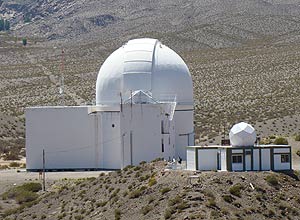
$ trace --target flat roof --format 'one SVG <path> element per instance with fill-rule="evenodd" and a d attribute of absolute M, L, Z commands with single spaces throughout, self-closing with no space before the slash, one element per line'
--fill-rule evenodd
<path fill-rule="evenodd" d="M 211 145 L 195 146 L 188 146 L 185 148 L 197 148 L 201 149 L 205 148 L 209 149 L 222 148 L 230 148 L 234 149 L 237 148 L 235 149 L 248 148 L 280 148 L 291 147 L 291 145 L 278 145 L 270 144 L 268 145 L 257 145 L 245 147 L 241 146 L 242 147 L 234 147 L 230 145 L 230 146 L 215 145 Z"/>

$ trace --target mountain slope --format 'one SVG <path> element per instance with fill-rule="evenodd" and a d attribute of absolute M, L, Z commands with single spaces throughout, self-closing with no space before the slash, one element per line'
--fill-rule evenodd
<path fill-rule="evenodd" d="M 0 12 L 10 12 L 17 33 L 24 36 L 34 35 L 52 40 L 62 40 L 75 42 L 82 41 L 89 41 L 101 39 L 101 41 L 123 42 L 130 38 L 138 36 L 156 36 L 162 40 L 180 49 L 214 48 L 238 46 L 254 39 L 270 39 L 273 43 L 280 42 L 299 42 L 300 14 L 300 7 L 297 1 L 270 0 L 266 1 L 260 0 L 247 0 L 243 1 L 233 0 L 228 1 L 216 0 L 200 0 L 152 1 L 148 0 L 138 1 L 127 0 L 103 1 L 70 0 L 66 1 L 58 0 L 50 1 L 41 0 L 37 1 L 25 1 L 25 3 L 3 3 Z M 26 14 L 32 18 L 32 22 L 22 26 L 22 19 Z"/>
<path fill-rule="evenodd" d="M 6 211 L 5 213 L 10 214 L 7 219 L 117 219 L 129 219 L 133 220 L 148 219 L 253 219 L 300 219 L 298 207 L 300 202 L 298 177 L 292 173 L 283 174 L 268 172 L 229 173 L 225 172 L 206 172 L 199 174 L 199 179 L 193 179 L 191 185 L 187 179 L 194 173 L 187 171 L 165 171 L 164 162 L 156 162 L 134 167 L 130 167 L 118 172 L 113 172 L 108 175 L 101 175 L 97 178 L 70 180 L 65 179 L 58 182 L 46 193 L 41 196 L 41 201 L 29 208 Z"/>

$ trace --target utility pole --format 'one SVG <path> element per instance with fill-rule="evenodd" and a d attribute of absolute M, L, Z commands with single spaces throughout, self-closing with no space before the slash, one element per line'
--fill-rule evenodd
<path fill-rule="evenodd" d="M 61 97 L 61 105 L 63 106 L 65 105 L 64 94 L 64 49 L 62 49 L 61 62 L 61 73 L 60 88 L 59 92 Z"/>
<path fill-rule="evenodd" d="M 43 191 L 45 191 L 45 152 L 43 148 Z"/>

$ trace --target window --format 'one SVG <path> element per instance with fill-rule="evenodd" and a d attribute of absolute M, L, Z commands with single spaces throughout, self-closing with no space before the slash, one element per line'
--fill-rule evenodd
<path fill-rule="evenodd" d="M 162 152 L 164 152 L 164 140 L 162 138 Z"/>
<path fill-rule="evenodd" d="M 251 150 L 245 150 L 245 154 L 247 155 L 251 155 Z"/>
<path fill-rule="evenodd" d="M 281 157 L 281 163 L 289 163 L 290 161 L 290 155 L 288 154 L 282 154 Z"/>
<path fill-rule="evenodd" d="M 232 155 L 232 163 L 242 163 L 243 162 L 243 158 L 242 155 Z"/>

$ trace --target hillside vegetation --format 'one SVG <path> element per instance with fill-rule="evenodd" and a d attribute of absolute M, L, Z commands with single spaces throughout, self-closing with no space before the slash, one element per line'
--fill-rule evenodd
<path fill-rule="evenodd" d="M 126 168 L 122 171 L 112 172 L 108 175 L 102 174 L 97 178 L 79 179 L 80 180 L 66 179 L 59 181 L 46 193 L 41 193 L 39 200 L 22 209 L 4 210 L 3 215 L 7 219 L 217 219 L 221 217 L 225 219 L 300 219 L 298 209 L 300 202 L 299 180 L 297 175 L 293 173 L 253 172 L 240 173 L 216 172 L 206 172 L 199 174 L 199 178 L 188 182 L 188 177 L 194 173 L 186 171 L 165 171 L 165 162 L 143 163 L 139 166 Z"/>
<path fill-rule="evenodd" d="M 193 0 L 133 1 L 109 1 L 59 0 L 49 1 L 43 0 L 9 1 L 0 1 L 0 14 L 11 23 L 11 33 L 0 33 L 0 101 L 0 141 L 5 148 L 21 149 L 24 145 L 24 113 L 25 107 L 41 105 L 61 105 L 59 91 L 61 68 L 61 50 L 65 49 L 65 60 L 64 65 L 66 105 L 79 105 L 94 102 L 96 78 L 100 67 L 109 54 L 130 39 L 138 37 L 150 37 L 157 38 L 180 54 L 188 65 L 193 78 L 195 102 L 195 130 L 197 143 L 219 143 L 216 137 L 228 132 L 233 123 L 244 121 L 253 124 L 261 136 L 273 134 L 290 136 L 300 133 L 300 121 L 299 102 L 300 98 L 299 55 L 299 28 L 300 10 L 298 1 L 267 0 L 225 1 L 220 0 L 200 1 Z M 27 46 L 22 45 L 22 38 L 27 38 Z"/>

